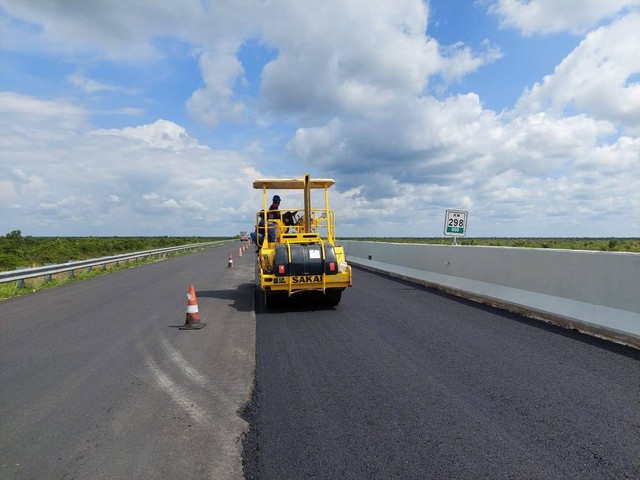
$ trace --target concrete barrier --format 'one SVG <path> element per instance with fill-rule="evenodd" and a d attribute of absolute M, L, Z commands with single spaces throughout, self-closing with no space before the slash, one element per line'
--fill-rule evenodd
<path fill-rule="evenodd" d="M 621 343 L 640 348 L 640 254 L 635 253 L 499 247 L 406 244 L 357 241 L 340 241 L 344 245 L 349 263 L 433 287 L 475 300 Z"/>

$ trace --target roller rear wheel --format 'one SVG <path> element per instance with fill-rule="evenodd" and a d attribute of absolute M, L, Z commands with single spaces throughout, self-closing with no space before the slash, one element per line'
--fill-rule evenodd
<path fill-rule="evenodd" d="M 338 305 L 340 303 L 341 299 L 342 290 L 327 290 L 325 293 L 325 301 L 327 305 L 334 306 Z"/>

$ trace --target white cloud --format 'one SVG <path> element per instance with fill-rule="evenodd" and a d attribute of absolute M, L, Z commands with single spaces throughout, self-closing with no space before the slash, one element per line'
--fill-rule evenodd
<path fill-rule="evenodd" d="M 5 179 L 0 179 L 0 203 L 4 205 L 8 205 L 12 202 L 18 201 L 18 197 L 12 181 Z"/>
<path fill-rule="evenodd" d="M 17 130 L 15 126 L 20 124 L 29 125 L 49 125 L 48 130 L 67 129 L 79 129 L 86 125 L 88 114 L 86 110 L 72 103 L 62 100 L 44 100 L 14 92 L 0 91 L 0 125 L 6 124 L 10 117 L 15 128 L 8 128 L 4 131 Z M 57 123 L 51 125 L 52 120 Z"/>
<path fill-rule="evenodd" d="M 201 31 L 205 30 L 207 18 L 202 15 L 203 6 L 199 0 L 186 0 L 179 2 L 157 2 L 153 0 L 140 0 L 133 2 L 116 0 L 112 2 L 90 1 L 77 2 L 38 0 L 26 2 L 18 0 L 1 0 L 0 5 L 13 20 L 6 22 L 9 30 L 5 37 L 8 42 L 5 48 L 19 50 L 49 51 L 77 55 L 89 55 L 99 51 L 106 52 L 110 58 L 139 62 L 150 62 L 163 56 L 153 43 L 155 37 L 167 34 L 189 38 L 194 30 Z M 35 27 L 26 30 L 22 27 L 24 21 Z M 21 41 L 13 41 L 15 32 Z"/>
<path fill-rule="evenodd" d="M 486 39 L 481 43 L 485 50 L 479 54 L 474 54 L 469 47 L 462 42 L 458 42 L 453 45 L 441 48 L 441 51 L 443 55 L 441 76 L 448 82 L 459 79 L 472 72 L 474 72 L 482 66 L 502 58 L 502 53 L 499 47 L 492 44 Z"/>
<path fill-rule="evenodd" d="M 78 88 L 87 94 L 91 94 L 99 92 L 118 92 L 126 94 L 136 94 L 135 90 L 105 83 L 97 81 L 86 76 L 81 70 L 77 70 L 72 75 L 67 76 L 67 80 L 74 86 Z"/>
<path fill-rule="evenodd" d="M 13 108 L 21 122 L 11 121 L 17 117 L 3 116 L 4 137 L 13 136 L 17 130 L 31 132 L 33 136 L 21 136 L 0 159 L 0 171 L 9 173 L 0 175 L 3 203 L 0 225 L 8 231 L 18 228 L 35 235 L 75 234 L 96 235 L 130 234 L 135 235 L 234 234 L 250 222 L 257 202 L 251 187 L 252 180 L 260 174 L 241 156 L 234 152 L 212 150 L 202 146 L 179 125 L 162 119 L 150 124 L 78 134 L 76 123 L 64 120 L 67 115 L 74 117 L 76 110 L 63 107 L 56 116 L 53 109 L 47 123 L 37 117 L 23 116 L 20 108 Z M 48 106 L 47 102 L 21 97 L 20 105 Z M 222 210 L 232 207 L 237 215 L 228 219 Z M 11 160 L 19 157 L 20 168 L 9 168 Z M 12 204 L 20 204 L 19 211 L 8 207 Z M 47 132 L 55 128 L 56 136 Z"/>
<path fill-rule="evenodd" d="M 187 106 L 191 114 L 207 125 L 214 127 L 221 121 L 226 120 L 237 122 L 241 121 L 245 106 L 240 102 L 234 102 L 232 99 L 234 95 L 234 87 L 236 80 L 243 72 L 243 67 L 236 57 L 236 51 L 239 45 L 231 46 L 224 44 L 214 51 L 206 51 L 201 54 L 199 62 L 203 80 L 206 86 L 195 91 L 187 102 Z"/>
<path fill-rule="evenodd" d="M 470 208 L 474 235 L 535 235 L 540 228 L 567 234 L 595 234 L 622 220 L 624 207 L 638 209 L 639 177 L 628 173 L 639 171 L 640 61 L 637 50 L 640 15 L 629 12 L 638 1 L 584 1 L 577 10 L 573 1 L 492 1 L 490 10 L 525 34 L 590 31 L 576 49 L 550 75 L 529 86 L 514 109 L 498 113 L 486 109 L 478 93 L 447 94 L 447 86 L 502 58 L 501 45 L 488 40 L 476 47 L 459 42 L 444 46 L 428 35 L 429 3 L 417 0 L 238 1 L 132 2 L 24 2 L 0 0 L 10 18 L 4 24 L 21 38 L 2 47 L 11 50 L 31 49 L 62 53 L 72 73 L 66 80 L 85 93 L 131 94 L 116 80 L 103 81 L 78 66 L 84 58 L 140 66 L 163 56 L 163 38 L 184 42 L 197 60 L 200 76 L 192 91 L 182 97 L 191 116 L 206 125 L 226 128 L 230 122 L 249 126 L 257 136 L 229 151 L 212 149 L 203 132 L 169 116 L 181 107 L 169 104 L 165 118 L 96 128 L 90 122 L 93 114 L 142 114 L 140 107 L 115 105 L 107 110 L 79 107 L 72 95 L 58 98 L 0 91 L 0 190 L 2 221 L 6 231 L 47 221 L 40 235 L 72 232 L 90 234 L 232 234 L 248 228 L 258 201 L 250 183 L 264 171 L 294 175 L 309 169 L 339 181 L 333 203 L 344 235 L 439 234 L 445 207 Z M 249 40 L 273 51 L 259 77 L 259 98 L 242 96 L 246 70 L 237 55 Z M 289 150 L 272 153 L 273 136 Z M 279 153 L 289 153 L 285 162 L 272 162 Z M 624 232 L 640 232 L 637 221 Z M 448 84 L 433 93 L 432 85 Z"/>
<path fill-rule="evenodd" d="M 198 148 L 198 142 L 193 138 L 188 135 L 184 128 L 172 122 L 161 119 L 153 123 L 136 127 L 127 127 L 123 129 L 100 129 L 88 133 L 88 136 L 112 136 L 138 140 L 156 148 L 168 148 L 176 151 L 194 148 Z"/>
<path fill-rule="evenodd" d="M 428 19 L 428 5 L 418 0 L 384 1 L 358 0 L 347 2 L 332 0 L 319 3 L 313 0 L 279 1 L 265 3 L 246 1 L 223 1 L 208 3 L 192 0 L 177 3 L 146 0 L 130 4 L 126 2 L 86 2 L 80 8 L 61 2 L 21 2 L 2 0 L 8 14 L 43 27 L 33 29 L 34 42 L 68 53 L 70 47 L 76 56 L 104 54 L 107 58 L 149 62 L 163 55 L 154 43 L 155 38 L 172 36 L 192 44 L 197 55 L 204 86 L 195 90 L 186 103 L 190 113 L 206 125 L 217 126 L 221 121 L 242 122 L 249 114 L 246 103 L 234 96 L 234 86 L 243 79 L 243 68 L 237 58 L 237 52 L 244 40 L 258 36 L 279 55 L 264 68 L 261 85 L 263 96 L 260 105 L 276 112 L 290 112 L 300 115 L 322 116 L 337 111 L 367 115 L 372 102 L 384 109 L 400 95 L 421 95 L 434 75 L 440 75 L 447 81 L 455 80 L 500 57 L 499 47 L 486 44 L 482 52 L 474 53 L 466 45 L 441 46 L 432 38 L 425 35 Z M 114 91 L 120 87 L 89 78 L 80 71 L 69 76 L 69 81 L 86 92 Z"/>
<path fill-rule="evenodd" d="M 76 200 L 74 196 L 62 198 L 56 201 L 51 203 L 43 202 L 39 203 L 37 207 L 42 210 L 47 210 L 56 212 L 60 211 L 62 207 L 71 207 L 76 204 Z"/>
<path fill-rule="evenodd" d="M 401 97 L 422 95 L 433 75 L 440 75 L 447 81 L 458 79 L 501 56 L 499 48 L 485 43 L 483 52 L 476 54 L 462 44 L 442 48 L 435 39 L 425 35 L 428 21 L 428 6 L 423 2 L 408 0 L 393 2 L 363 0 L 347 2 L 332 0 L 327 2 L 276 2 L 263 26 L 265 41 L 278 49 L 278 57 L 264 68 L 261 86 L 265 104 L 276 111 L 291 112 L 316 118 L 338 113 L 365 117 L 388 108 Z"/>
<path fill-rule="evenodd" d="M 584 115 L 560 118 L 542 113 L 512 118 L 508 115 L 499 116 L 483 110 L 476 96 L 461 96 L 444 102 L 424 101 L 414 115 L 391 117 L 379 125 L 372 123 L 363 128 L 356 122 L 334 119 L 325 126 L 299 130 L 290 146 L 301 157 L 323 163 L 323 168 L 342 180 L 342 188 L 349 188 L 350 196 L 340 199 L 346 210 L 358 212 L 352 228 L 362 228 L 372 235 L 411 224 L 427 230 L 427 225 L 438 224 L 439 213 L 451 207 L 474 208 L 476 235 L 535 235 L 535 229 L 544 224 L 561 228 L 563 218 L 579 223 L 584 230 L 573 230 L 567 235 L 584 235 L 596 225 L 622 219 L 631 202 L 637 206 L 640 178 L 629 176 L 629 172 L 640 171 L 640 158 L 637 139 L 628 138 L 609 145 L 605 140 L 616 131 L 611 123 L 592 119 Z M 393 224 L 380 224 L 380 217 L 394 218 Z M 637 222 L 626 226 L 628 233 L 638 228 Z"/>
<path fill-rule="evenodd" d="M 178 203 L 178 202 L 173 199 L 170 199 L 163 202 L 162 202 L 161 206 L 168 209 L 179 209 L 180 207 Z"/>
<path fill-rule="evenodd" d="M 152 202 L 160 198 L 160 197 L 157 193 L 153 192 L 154 193 L 146 194 L 142 195 L 143 200 L 148 201 L 152 201 Z"/>
<path fill-rule="evenodd" d="M 15 182 L 20 184 L 26 191 L 35 189 L 43 187 L 44 185 L 42 178 L 37 175 L 29 175 L 24 172 L 21 168 L 15 168 L 11 169 L 10 175 L 15 181 Z"/>
<path fill-rule="evenodd" d="M 637 49 L 640 44 L 640 14 L 630 14 L 612 24 L 590 32 L 577 48 L 558 65 L 553 74 L 545 77 L 542 83 L 537 83 L 521 97 L 518 103 L 518 111 L 523 112 L 548 110 L 558 115 L 568 109 L 582 111 L 603 119 L 609 120 L 640 135 L 640 82 L 637 77 L 640 72 L 640 56 Z"/>
<path fill-rule="evenodd" d="M 569 32 L 575 34 L 581 34 L 585 33 L 603 19 L 611 18 L 623 10 L 640 5 L 640 0 L 580 0 L 578 4 L 573 0 L 490 0 L 483 3 L 490 3 L 489 11 L 499 16 L 503 26 L 517 28 L 525 35 L 557 33 L 558 32 Z"/>
<path fill-rule="evenodd" d="M 188 195 L 184 199 L 180 201 L 180 207 L 181 207 L 187 210 L 196 211 L 207 211 L 209 208 L 202 202 L 195 199 L 192 196 Z"/>

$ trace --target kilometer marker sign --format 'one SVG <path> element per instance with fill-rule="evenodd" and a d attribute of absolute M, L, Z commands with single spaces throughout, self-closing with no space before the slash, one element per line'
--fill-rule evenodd
<path fill-rule="evenodd" d="M 455 237 L 460 236 L 464 237 L 466 235 L 467 219 L 468 211 L 447 209 L 446 212 L 445 217 L 444 234 Z"/>

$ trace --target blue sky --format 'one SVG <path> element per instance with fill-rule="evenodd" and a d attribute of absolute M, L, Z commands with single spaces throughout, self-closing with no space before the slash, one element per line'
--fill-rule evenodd
<path fill-rule="evenodd" d="M 18 229 L 26 235 L 231 235 L 250 229 L 261 195 L 250 187 L 254 178 L 310 175 L 336 179 L 332 200 L 340 236 L 441 236 L 446 208 L 469 210 L 469 236 L 640 236 L 640 0 L 431 0 L 326 0 L 280 0 L 88 1 L 81 2 L 0 0 L 0 235 Z M 284 207 L 299 208 L 300 198 L 281 191 Z"/>

